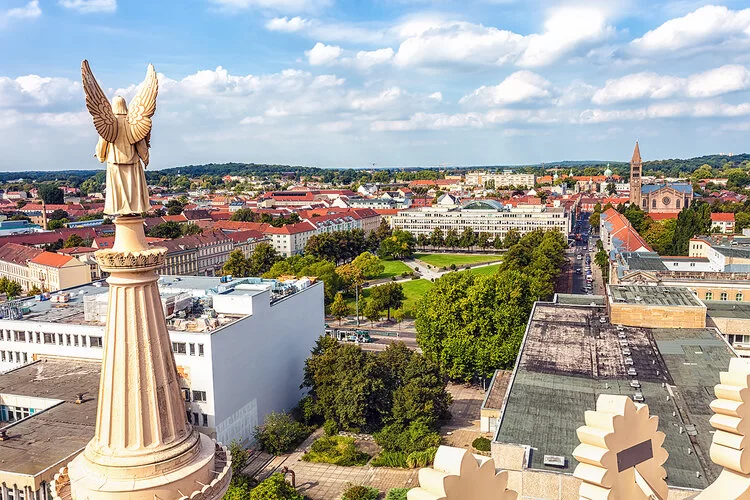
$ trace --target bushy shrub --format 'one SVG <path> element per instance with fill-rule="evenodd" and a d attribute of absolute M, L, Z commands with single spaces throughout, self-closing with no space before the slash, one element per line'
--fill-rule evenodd
<path fill-rule="evenodd" d="M 262 426 L 256 426 L 254 436 L 261 448 L 265 451 L 274 455 L 278 455 L 292 451 L 299 444 L 310 434 L 311 430 L 303 424 L 294 420 L 289 413 L 274 413 L 267 416 L 265 422 Z"/>
<path fill-rule="evenodd" d="M 402 451 L 408 453 L 425 450 L 429 448 L 437 448 L 440 444 L 441 438 L 439 434 L 431 430 L 429 426 L 425 423 L 423 419 L 418 419 L 410 423 L 408 427 L 404 428 L 397 424 L 392 424 L 385 427 L 379 432 L 374 435 L 376 442 L 386 451 Z"/>
<path fill-rule="evenodd" d="M 380 492 L 375 488 L 359 485 L 351 485 L 344 493 L 341 498 L 341 500 L 377 500 Z"/>
<path fill-rule="evenodd" d="M 343 466 L 356 466 L 365 465 L 371 457 L 357 449 L 354 438 L 342 436 L 328 436 L 317 439 L 312 445 L 309 452 L 302 455 L 302 460 L 317 463 L 326 463 Z"/>
<path fill-rule="evenodd" d="M 407 468 L 407 461 L 408 453 L 397 451 L 383 451 L 372 459 L 370 465 L 374 467 Z"/>
<path fill-rule="evenodd" d="M 407 500 L 407 496 L 408 488 L 392 488 L 387 494 L 385 500 Z"/>
<path fill-rule="evenodd" d="M 479 437 L 473 440 L 472 445 L 476 450 L 484 452 L 489 452 L 491 449 L 491 442 L 488 438 L 484 437 Z"/>
<path fill-rule="evenodd" d="M 403 272 L 402 272 L 401 276 L 402 278 L 406 278 L 409 274 L 409 273 L 405 271 Z"/>
<path fill-rule="evenodd" d="M 279 473 L 275 473 L 268 478 L 260 483 L 254 488 L 250 492 L 249 500 L 304 500 L 304 497 L 296 491 L 294 487 L 286 481 L 283 475 Z"/>
<path fill-rule="evenodd" d="M 417 451 L 410 453 L 407 457 L 406 464 L 408 468 L 419 468 L 426 467 L 432 464 L 434 460 L 435 455 L 437 451 L 437 447 L 433 447 L 427 449 L 423 451 Z"/>
<path fill-rule="evenodd" d="M 450 266 L 451 271 L 452 270 L 456 270 L 457 268 L 456 264 L 454 263 L 453 262 Z"/>
<path fill-rule="evenodd" d="M 326 420 L 323 427 L 324 431 L 327 436 L 332 436 L 337 435 L 339 431 L 338 426 L 338 424 L 333 420 Z"/>
<path fill-rule="evenodd" d="M 311 396 L 307 395 L 301 399 L 291 412 L 292 418 L 309 426 L 314 426 L 319 425 L 322 420 L 315 406 L 315 401 Z"/>

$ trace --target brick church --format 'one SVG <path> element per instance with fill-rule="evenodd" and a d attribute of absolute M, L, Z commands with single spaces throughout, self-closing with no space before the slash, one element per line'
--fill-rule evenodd
<path fill-rule="evenodd" d="M 689 206 L 693 200 L 693 186 L 689 183 L 667 183 L 642 185 L 642 162 L 638 143 L 637 141 L 630 164 L 630 203 L 639 206 L 644 212 L 678 213 L 685 207 Z"/>

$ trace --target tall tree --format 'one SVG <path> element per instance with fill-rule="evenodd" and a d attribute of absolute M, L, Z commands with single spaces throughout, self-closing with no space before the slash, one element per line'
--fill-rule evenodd
<path fill-rule="evenodd" d="M 338 292 L 335 297 L 330 307 L 330 312 L 333 317 L 337 319 L 340 326 L 342 318 L 343 318 L 349 315 L 350 311 L 349 307 L 344 300 L 342 293 Z"/>
<path fill-rule="evenodd" d="M 446 247 L 453 249 L 457 247 L 460 243 L 459 236 L 457 232 L 454 228 L 450 228 L 447 232 L 445 238 L 444 243 Z"/>
<path fill-rule="evenodd" d="M 430 244 L 434 247 L 441 247 L 445 245 L 444 237 L 443 232 L 438 226 L 431 232 L 430 239 Z"/>
<path fill-rule="evenodd" d="M 246 277 L 250 275 L 250 268 L 249 263 L 240 249 L 235 249 L 230 254 L 222 269 L 223 275 L 230 275 L 234 277 Z"/>
<path fill-rule="evenodd" d="M 396 228 L 391 236 L 382 241 L 378 253 L 379 257 L 383 258 L 398 259 L 411 257 L 414 252 L 414 236 L 409 232 L 397 229 Z"/>
<path fill-rule="evenodd" d="M 249 259 L 249 273 L 253 276 L 260 276 L 269 271 L 273 265 L 275 263 L 283 259 L 269 243 L 259 243 L 255 248 Z"/>
<path fill-rule="evenodd" d="M 390 319 L 390 309 L 397 309 L 401 307 L 405 298 L 402 285 L 400 283 L 393 282 L 375 287 L 370 289 L 370 295 L 369 299 L 370 303 L 374 303 L 379 310 L 387 310 L 387 318 Z"/>
<path fill-rule="evenodd" d="M 37 192 L 39 198 L 47 204 L 64 204 L 64 195 L 63 191 L 54 184 L 45 183 L 39 186 Z"/>

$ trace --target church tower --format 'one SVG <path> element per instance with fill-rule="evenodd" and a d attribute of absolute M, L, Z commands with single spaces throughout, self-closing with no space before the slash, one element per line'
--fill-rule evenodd
<path fill-rule="evenodd" d="M 635 147 L 630 164 L 630 203 L 635 205 L 641 208 L 641 186 L 642 162 L 638 142 L 636 141 Z"/>

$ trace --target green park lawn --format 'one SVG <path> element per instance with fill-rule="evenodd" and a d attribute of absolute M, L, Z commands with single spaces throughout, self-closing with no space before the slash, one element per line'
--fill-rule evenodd
<path fill-rule="evenodd" d="M 495 274 L 498 270 L 500 264 L 494 264 L 492 265 L 479 267 L 464 271 L 460 272 L 470 272 L 476 275 L 491 275 Z"/>
<path fill-rule="evenodd" d="M 381 262 L 384 266 L 384 270 L 381 274 L 376 277 L 376 279 L 390 278 L 395 276 L 398 277 L 404 272 L 409 273 L 413 270 L 401 261 L 397 260 L 381 260 Z"/>
<path fill-rule="evenodd" d="M 422 261 L 429 265 L 441 268 L 450 266 L 453 264 L 460 266 L 471 264 L 475 264 L 498 261 L 503 258 L 499 255 L 491 255 L 493 254 L 481 255 L 453 254 L 441 254 L 443 253 L 427 254 L 418 253 L 414 254 L 414 258 Z"/>
<path fill-rule="evenodd" d="M 409 316 L 413 316 L 415 312 L 417 302 L 421 299 L 426 292 L 433 286 L 433 283 L 425 279 L 419 279 L 401 282 L 404 291 L 405 299 L 402 307 L 407 312 Z M 355 307 L 355 302 L 354 297 L 346 298 L 346 303 L 350 308 L 352 317 L 354 315 Z M 363 289 L 361 295 L 365 299 L 369 297 L 370 291 L 369 289 Z"/>

